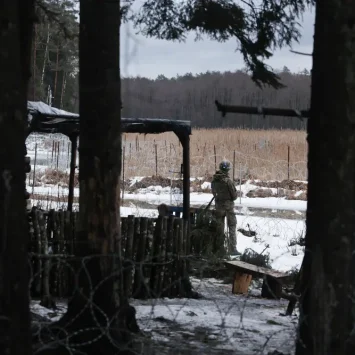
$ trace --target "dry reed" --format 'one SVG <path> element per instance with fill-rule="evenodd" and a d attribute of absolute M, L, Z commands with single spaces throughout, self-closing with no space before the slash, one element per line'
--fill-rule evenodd
<path fill-rule="evenodd" d="M 219 161 L 225 158 L 232 162 L 235 155 L 234 175 L 237 180 L 242 174 L 242 178 L 252 178 L 264 180 L 287 180 L 289 172 L 290 179 L 307 180 L 307 148 L 306 135 L 305 131 L 281 130 L 249 130 L 227 129 L 192 129 L 190 149 L 191 171 L 191 177 L 204 177 L 211 176 L 215 171 L 215 160 L 218 166 Z M 166 177 L 179 177 L 182 161 L 182 148 L 176 136 L 172 133 L 165 133 L 157 135 L 148 135 L 129 133 L 122 136 L 124 151 L 124 180 L 137 176 L 151 176 L 157 174 Z M 55 142 L 62 140 L 63 156 L 67 154 L 68 148 L 68 141 L 66 137 L 53 135 L 36 139 L 43 139 L 43 147 L 49 154 L 48 166 L 52 166 L 50 153 Z M 290 151 L 290 160 L 288 169 L 288 146 Z"/>
<path fill-rule="evenodd" d="M 191 177 L 200 177 L 212 175 L 215 170 L 215 150 L 217 166 L 219 161 L 225 158 L 232 162 L 235 150 L 235 177 L 239 179 L 240 173 L 244 177 L 266 180 L 283 180 L 288 178 L 288 146 L 290 150 L 289 173 L 290 179 L 307 180 L 307 150 L 306 133 L 302 131 L 282 130 L 247 130 L 225 129 L 194 129 L 191 138 L 190 148 L 191 172 Z M 125 154 L 124 160 L 125 168 L 125 179 L 137 176 L 150 176 L 155 174 L 156 168 L 156 159 L 155 154 L 157 154 L 158 174 L 162 176 L 167 176 L 179 173 L 182 162 L 182 148 L 176 136 L 172 133 L 165 133 L 158 135 L 141 135 L 132 133 L 123 135 L 123 143 Z"/>

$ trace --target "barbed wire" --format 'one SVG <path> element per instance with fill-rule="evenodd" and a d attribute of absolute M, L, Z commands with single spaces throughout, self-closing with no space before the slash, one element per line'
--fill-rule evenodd
<path fill-rule="evenodd" d="M 141 328 L 157 339 L 137 337 L 136 341 L 140 343 L 141 348 L 159 348 L 159 339 L 173 332 L 178 333 L 172 337 L 166 353 L 174 353 L 170 347 L 181 342 L 185 338 L 192 339 L 192 345 L 186 344 L 186 351 L 202 351 L 207 354 L 238 353 L 262 354 L 275 349 L 290 349 L 296 333 L 297 318 L 291 318 L 286 321 L 278 315 L 287 305 L 282 301 L 260 300 L 260 285 L 255 281 L 252 289 L 247 296 L 238 296 L 231 293 L 231 280 L 230 275 L 217 276 L 210 273 L 215 266 L 216 259 L 203 258 L 203 263 L 198 264 L 198 274 L 192 272 L 190 279 L 194 289 L 203 295 L 199 300 L 155 298 L 154 292 L 149 292 L 146 300 L 131 299 L 130 303 L 137 309 L 137 320 Z M 257 235 L 253 238 L 247 238 L 238 232 L 238 244 L 252 240 L 252 248 L 258 252 L 266 248 L 280 249 L 279 255 L 274 255 L 273 263 L 277 265 L 280 258 L 298 258 L 300 262 L 303 250 L 299 242 L 305 227 L 303 219 L 296 215 L 293 220 L 276 218 L 262 213 L 258 214 L 249 214 L 237 216 L 239 229 L 252 229 Z M 105 281 L 133 269 L 142 274 L 143 267 L 150 267 L 164 264 L 149 258 L 140 263 L 126 259 L 126 266 L 122 268 L 118 274 L 113 273 L 94 286 L 89 279 L 91 297 L 85 299 L 83 307 L 100 313 L 94 300 L 94 295 Z M 70 339 L 80 335 L 84 336 L 86 332 L 99 332 L 95 339 L 106 336 L 111 319 L 106 319 L 105 324 L 98 324 L 94 327 L 84 328 L 65 339 L 53 339 L 50 346 L 64 345 L 72 353 L 77 353 L 78 348 L 92 344 L 92 340 L 72 344 Z M 90 274 L 87 268 L 87 263 L 95 258 L 112 258 L 112 255 L 93 255 L 82 258 L 69 255 L 63 259 L 62 255 L 50 255 L 51 268 L 67 266 L 74 277 L 79 272 L 70 265 L 71 260 L 79 261 L 88 279 Z M 191 329 L 188 324 L 194 317 L 205 318 L 203 325 L 199 322 Z M 272 310 L 268 317 L 257 311 L 264 304 Z M 246 342 L 254 343 L 249 352 L 241 352 L 241 346 Z M 188 259 L 191 263 L 202 260 L 193 255 L 187 255 L 184 259 Z M 137 207 L 135 217 L 146 216 L 145 211 Z M 45 259 L 49 256 L 33 253 L 32 259 Z M 44 265 L 32 278 L 32 282 L 43 271 Z M 265 335 L 258 327 L 271 329 Z M 43 324 L 40 329 L 45 333 L 47 325 Z M 48 340 L 42 339 L 43 346 L 48 346 Z M 255 327 L 251 327 L 249 323 L 255 323 Z M 148 353 L 144 350 L 137 353 Z M 50 312 L 41 308 L 42 312 Z M 139 277 L 144 280 L 144 274 Z M 211 311 L 213 316 L 207 316 Z M 256 312 L 257 316 L 250 318 Z M 123 344 L 117 344 L 118 349 Z M 239 321 L 232 320 L 237 317 Z M 229 284 L 225 283 L 229 278 Z M 278 328 L 274 332 L 273 327 Z"/>
<path fill-rule="evenodd" d="M 131 258 L 120 262 L 122 267 L 106 276 L 99 282 L 93 280 L 87 265 L 97 259 L 112 259 L 112 255 L 92 255 L 82 258 L 65 250 L 58 254 L 30 252 L 31 276 L 30 290 L 48 270 L 48 263 L 53 271 L 50 277 L 52 285 L 56 285 L 53 274 L 66 275 L 73 278 L 82 273 L 86 275 L 86 281 L 90 290 L 89 295 L 81 293 L 78 281 L 71 285 L 70 294 L 57 296 L 55 286 L 50 286 L 51 296 L 61 306 L 55 310 L 42 307 L 34 296 L 31 305 L 32 313 L 45 317 L 37 322 L 37 342 L 35 354 L 39 354 L 47 349 L 61 347 L 71 354 L 86 354 L 85 347 L 93 346 L 104 339 L 117 351 L 126 346 L 112 335 L 112 327 L 118 332 L 127 332 L 126 326 L 115 324 L 120 316 L 116 313 L 108 315 L 95 300 L 106 281 L 119 278 L 124 274 L 131 273 L 144 282 L 144 286 L 148 291 L 145 299 L 129 298 L 129 303 L 135 308 L 137 321 L 141 331 L 134 339 L 129 350 L 139 354 L 185 354 L 193 352 L 201 352 L 205 354 L 278 354 L 291 352 L 297 332 L 298 313 L 293 317 L 281 317 L 288 303 L 282 300 L 266 300 L 261 298 L 261 281 L 253 280 L 247 295 L 232 295 L 232 275 L 227 273 L 221 275 L 218 271 L 223 260 L 215 257 L 180 256 L 180 260 L 185 260 L 196 267 L 189 274 L 192 287 L 199 295 L 199 299 L 172 297 L 163 297 L 150 288 L 145 279 L 144 268 L 171 266 L 173 262 L 159 262 L 150 257 L 139 263 Z M 305 231 L 304 215 L 293 211 L 275 211 L 263 208 L 247 208 L 237 206 L 237 246 L 243 250 L 251 249 L 260 255 L 264 250 L 272 256 L 272 267 L 277 269 L 281 267 L 297 271 L 302 260 L 303 248 L 300 241 Z M 63 137 L 59 158 L 49 152 L 54 140 L 62 141 L 53 135 L 49 141 L 40 137 L 35 138 L 38 146 L 48 146 L 44 156 L 37 155 L 37 160 L 33 204 L 46 210 L 67 207 L 67 184 L 68 148 Z M 180 176 L 173 177 L 171 171 L 178 171 L 181 163 L 181 147 L 176 143 L 171 149 L 165 141 L 140 141 L 136 150 L 133 141 L 124 140 L 125 153 L 124 158 L 126 181 L 130 177 L 155 175 L 155 162 L 154 151 L 158 152 L 157 160 L 159 174 L 177 182 Z M 237 151 L 236 178 L 242 180 L 251 176 L 283 178 L 287 175 L 287 161 L 274 161 L 263 156 L 256 156 Z M 197 192 L 208 191 L 208 176 L 214 172 L 216 163 L 225 153 L 204 152 L 201 145 L 200 153 L 191 156 L 192 176 L 205 176 L 204 180 L 192 186 Z M 122 217 L 132 213 L 138 218 L 142 217 L 157 218 L 155 205 L 166 200 L 160 199 L 159 190 L 152 187 L 151 192 L 157 194 L 154 200 L 143 197 L 140 201 L 128 200 L 121 209 Z M 57 321 L 68 310 L 67 301 L 75 291 L 81 295 L 81 306 L 65 325 L 53 326 L 53 320 Z M 85 312 L 89 312 L 92 324 L 78 329 L 68 329 L 81 319 Z M 297 166 L 304 162 L 295 162 L 289 165 L 291 176 L 296 176 Z M 242 230 L 250 229 L 256 233 L 253 239 L 242 234 Z M 128 192 L 144 193 L 144 189 L 127 186 Z M 181 279 L 165 286 L 174 288 Z M 174 183 L 175 194 L 179 195 L 178 183 Z M 34 143 L 30 141 L 29 152 L 33 151 Z M 201 182 L 207 182 L 206 188 L 201 188 Z M 49 242 L 54 253 L 54 241 Z M 72 263 L 80 264 L 79 268 L 73 267 Z M 29 187 L 34 180 L 30 175 Z M 163 192 L 169 193 L 170 185 Z M 77 199 L 73 207 L 78 208 Z M 75 190 L 76 200 L 79 193 Z M 43 295 L 36 295 L 44 300 Z"/>
<path fill-rule="evenodd" d="M 252 289 L 248 295 L 232 295 L 231 290 L 231 285 L 223 283 L 223 279 L 207 278 L 198 279 L 192 276 L 191 281 L 194 288 L 200 295 L 199 299 L 183 299 L 149 298 L 144 300 L 134 299 L 130 300 L 131 305 L 135 307 L 137 312 L 137 321 L 144 335 L 136 336 L 135 353 L 146 354 L 145 348 L 165 349 L 166 353 L 177 354 L 184 354 L 188 351 L 202 351 L 206 354 L 266 354 L 275 350 L 290 352 L 295 339 L 297 323 L 297 317 L 286 318 L 279 315 L 287 307 L 285 302 L 277 300 L 261 300 L 258 291 L 257 281 L 252 285 Z M 59 300 L 57 309 L 47 309 L 41 306 L 39 301 L 33 300 L 31 304 L 32 313 L 44 318 L 35 322 L 37 329 L 36 335 L 39 340 L 36 353 L 40 352 L 49 347 L 64 346 L 70 354 L 86 354 L 80 349 L 93 344 L 103 337 L 107 337 L 113 346 L 122 351 L 122 344 L 113 339 L 109 330 L 117 314 L 108 317 L 94 300 L 95 296 L 102 284 L 112 278 L 117 278 L 117 273 L 112 273 L 95 286 L 91 285 L 90 297 L 83 300 L 82 307 L 76 315 L 62 328 L 52 328 L 52 321 L 49 317 L 55 315 L 54 320 L 57 321 L 67 310 L 66 300 Z M 66 327 L 80 317 L 87 308 L 90 312 L 94 325 L 90 327 L 84 327 L 74 332 L 66 332 Z M 91 283 L 90 273 L 86 265 L 88 260 L 96 258 L 103 259 L 103 255 L 89 256 L 82 259 L 80 271 L 75 272 L 69 262 L 61 260 L 59 265 L 67 267 L 73 271 L 73 277 L 79 272 L 84 271 L 88 277 L 88 282 Z M 104 322 L 97 319 L 97 313 L 104 317 Z M 164 344 L 164 337 L 169 337 L 169 344 Z M 179 347 L 181 352 L 174 352 L 173 347 Z M 56 332 L 62 332 L 60 337 L 54 336 Z M 83 340 L 74 342 L 79 335 Z M 51 267 L 55 268 L 57 263 L 52 263 Z M 125 269 L 119 271 L 125 273 Z M 48 331 L 50 335 L 48 340 Z"/>

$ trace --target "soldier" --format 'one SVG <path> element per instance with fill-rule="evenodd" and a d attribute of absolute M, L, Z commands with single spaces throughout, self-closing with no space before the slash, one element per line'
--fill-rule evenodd
<path fill-rule="evenodd" d="M 237 220 L 234 211 L 234 202 L 237 197 L 237 192 L 234 184 L 228 175 L 231 168 L 230 161 L 224 160 L 219 164 L 219 169 L 213 177 L 211 186 L 213 195 L 215 197 L 216 221 L 219 229 L 217 230 L 218 236 L 224 235 L 224 220 L 226 216 L 229 232 L 227 245 L 229 254 L 235 256 L 242 254 L 237 251 L 236 244 L 236 226 Z"/>

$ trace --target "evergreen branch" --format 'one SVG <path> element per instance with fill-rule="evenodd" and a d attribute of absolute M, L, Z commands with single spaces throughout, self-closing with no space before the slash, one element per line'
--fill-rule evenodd
<path fill-rule="evenodd" d="M 265 84 L 277 88 L 283 87 L 277 75 L 264 63 L 264 59 L 269 59 L 275 49 L 289 46 L 300 38 L 299 25 L 297 20 L 308 7 L 314 4 L 314 0 L 262 0 L 256 5 L 253 0 L 241 0 L 237 1 L 231 0 L 186 0 L 182 1 L 166 0 L 145 0 L 139 11 L 131 16 L 134 24 L 144 36 L 176 41 L 184 41 L 189 32 L 196 32 L 196 39 L 201 39 L 203 35 L 220 42 L 224 42 L 232 38 L 237 40 L 240 46 L 239 50 L 242 54 L 248 70 L 252 73 L 252 78 L 258 86 Z"/>
<path fill-rule="evenodd" d="M 58 7 L 58 9 L 51 9 L 49 3 L 48 3 L 44 0 L 36 0 L 36 5 L 51 22 L 58 24 L 60 30 L 64 35 L 65 39 L 73 40 L 78 37 L 78 32 L 76 32 L 72 31 L 68 28 L 67 23 L 63 18 L 63 14 Z"/>

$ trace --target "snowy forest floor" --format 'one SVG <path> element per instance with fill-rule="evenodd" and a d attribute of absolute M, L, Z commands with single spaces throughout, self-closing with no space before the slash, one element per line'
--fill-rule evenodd
<path fill-rule="evenodd" d="M 287 300 L 269 300 L 261 298 L 261 283 L 257 280 L 253 281 L 248 295 L 233 295 L 231 291 L 232 286 L 216 279 L 203 279 L 191 278 L 193 287 L 202 297 L 198 299 L 168 299 L 130 300 L 137 312 L 137 318 L 142 334 L 136 338 L 137 354 L 172 354 L 181 355 L 198 353 L 203 354 L 236 354 L 247 355 L 257 354 L 264 355 L 272 353 L 276 350 L 282 354 L 293 355 L 298 317 L 297 313 L 291 317 L 282 316 L 287 306 Z M 32 301 L 31 306 L 32 312 L 46 318 L 48 322 L 58 320 L 66 310 L 66 301 L 57 302 L 58 309 L 54 311 L 41 307 L 38 301 Z"/>

